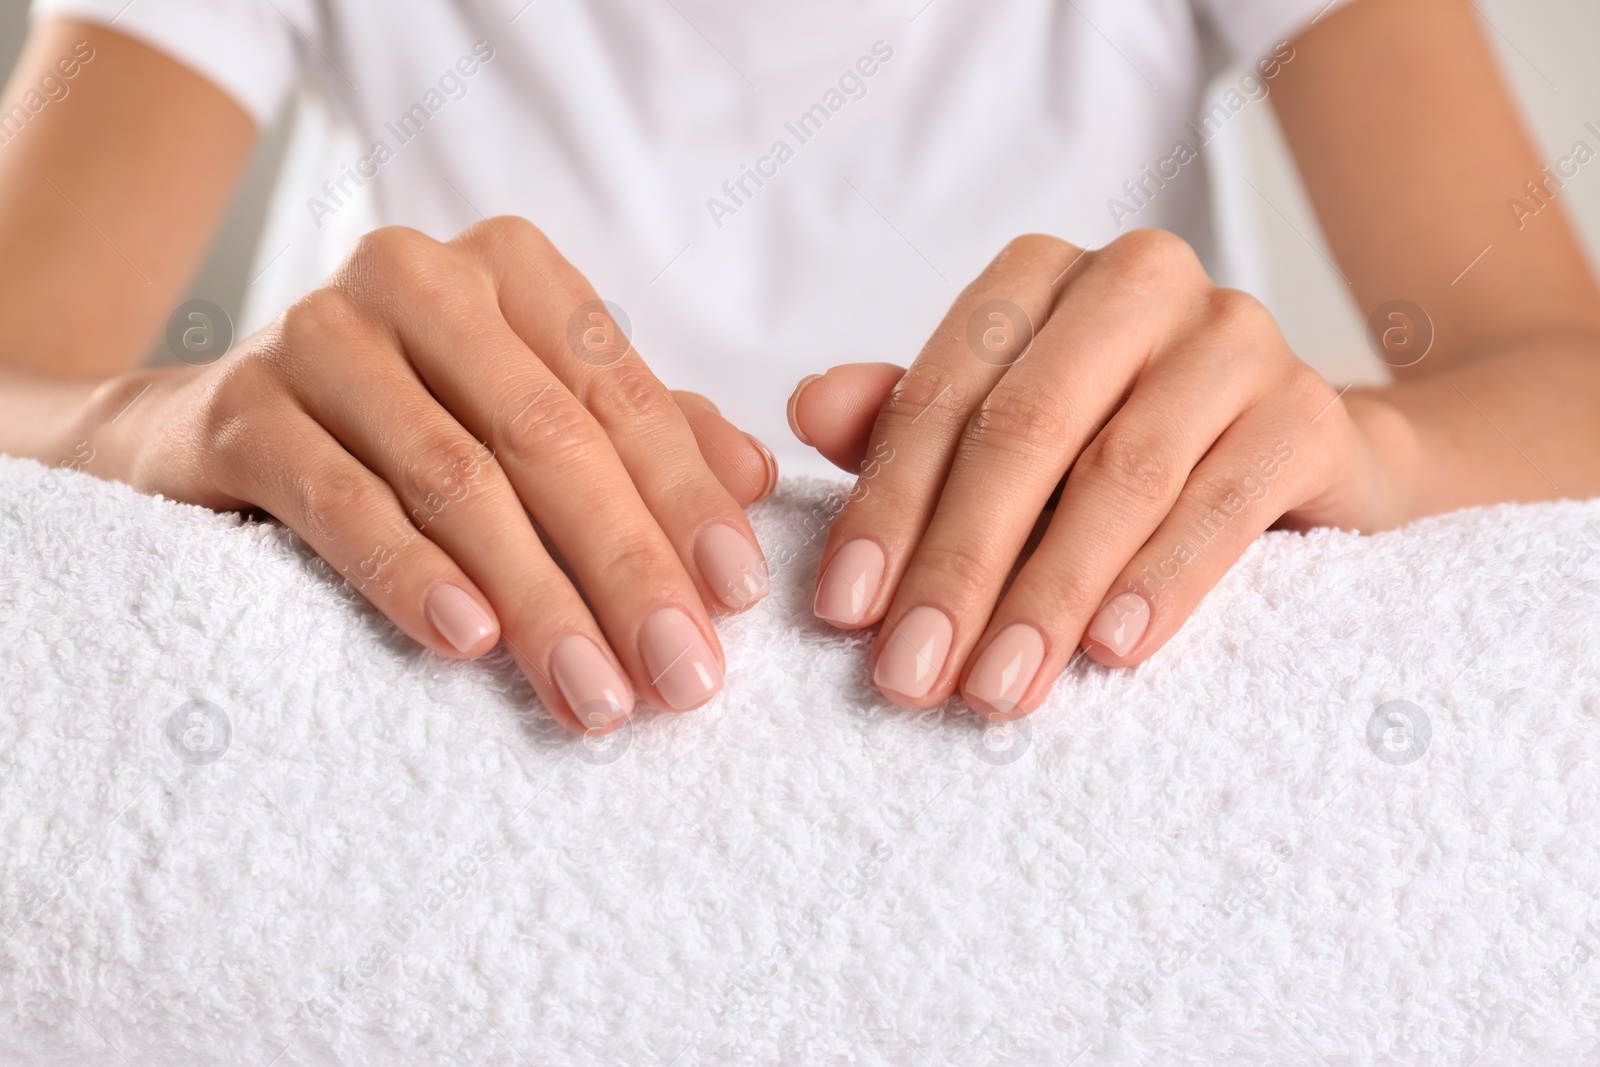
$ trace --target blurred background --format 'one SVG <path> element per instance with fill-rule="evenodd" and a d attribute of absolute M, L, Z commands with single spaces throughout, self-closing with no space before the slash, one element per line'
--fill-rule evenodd
<path fill-rule="evenodd" d="M 1385 370 L 1366 344 L 1363 325 L 1330 258 L 1269 107 L 1247 107 L 1206 149 L 1221 220 L 1258 248 L 1261 268 L 1253 279 L 1234 279 L 1268 303 L 1296 352 L 1337 383 L 1385 381 Z M 1600 3 L 1595 0 L 1473 0 L 1541 149 L 1542 163 L 1564 156 L 1577 139 L 1594 140 L 1583 123 L 1600 121 Z M 190 295 L 212 300 L 238 318 L 264 216 L 266 196 L 278 168 L 293 114 L 285 114 L 258 146 L 252 166 L 206 264 L 191 282 Z M 1600 249 L 1600 170 L 1584 167 L 1558 196 L 1578 227 L 1593 264 Z M 27 23 L 26 3 L 10 3 L 0 9 L 0 69 L 9 70 L 21 46 Z M 1221 72 L 1220 80 L 1236 81 L 1240 69 Z M 155 357 L 158 362 L 171 360 L 161 344 Z"/>

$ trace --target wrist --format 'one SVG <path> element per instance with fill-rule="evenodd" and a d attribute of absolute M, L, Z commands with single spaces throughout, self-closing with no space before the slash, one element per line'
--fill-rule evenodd
<path fill-rule="evenodd" d="M 1370 519 L 1362 528 L 1369 532 L 1393 528 L 1421 517 L 1419 489 L 1426 475 L 1427 449 L 1423 431 L 1406 413 L 1404 408 L 1392 402 L 1390 387 L 1351 388 L 1343 398 L 1347 412 L 1365 444 L 1369 482 L 1372 486 Z"/>
<path fill-rule="evenodd" d="M 159 427 L 172 392 L 193 376 L 197 367 L 173 367 L 165 368 L 142 368 L 118 374 L 96 383 L 82 399 L 67 426 L 67 448 L 75 466 L 101 478 L 122 481 L 144 491 L 160 491 L 161 487 L 150 482 L 143 471 L 145 454 L 150 443 L 160 438 Z"/>

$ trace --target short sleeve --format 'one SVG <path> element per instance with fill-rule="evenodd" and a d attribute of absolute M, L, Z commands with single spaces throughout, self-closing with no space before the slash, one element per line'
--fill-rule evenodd
<path fill-rule="evenodd" d="M 288 20 L 304 13 L 298 3 L 276 0 L 32 0 L 31 16 L 35 21 L 50 17 L 66 17 L 105 24 L 172 56 L 229 94 L 262 126 L 272 121 L 296 77 L 298 35 L 306 31 Z"/>
<path fill-rule="evenodd" d="M 1348 0 L 1319 0 L 1190 0 L 1194 7 L 1215 30 L 1236 61 L 1250 63 L 1270 53 L 1278 43 L 1287 40 Z"/>

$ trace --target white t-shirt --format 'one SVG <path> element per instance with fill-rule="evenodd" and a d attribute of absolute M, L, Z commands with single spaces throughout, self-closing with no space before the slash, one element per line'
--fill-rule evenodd
<path fill-rule="evenodd" d="M 784 400 L 799 377 L 848 360 L 911 362 L 957 293 L 1013 235 L 1044 231 L 1092 247 L 1142 225 L 1180 233 L 1226 275 L 1228 257 L 1213 237 L 1206 145 L 1245 107 L 1256 107 L 1293 49 L 1278 46 L 1332 5 L 1321 0 L 431 0 L 34 0 L 34 16 L 66 15 L 106 22 L 171 54 L 213 80 L 265 124 L 294 91 L 300 115 L 264 233 L 240 334 L 259 326 L 326 277 L 364 231 L 402 223 L 445 239 L 486 215 L 515 214 L 531 218 L 629 319 L 635 345 L 669 387 L 697 389 L 774 448 L 787 473 L 831 469 L 790 436 Z M 1205 91 L 1219 52 L 1247 64 L 1243 75 Z"/>

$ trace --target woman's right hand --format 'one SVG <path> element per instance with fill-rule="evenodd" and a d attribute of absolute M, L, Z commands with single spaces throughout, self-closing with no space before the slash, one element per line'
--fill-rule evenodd
<path fill-rule="evenodd" d="M 499 217 L 441 243 L 409 229 L 387 228 L 368 234 L 329 281 L 214 364 L 121 374 L 98 389 L 81 417 L 98 453 L 92 469 L 148 491 L 222 510 L 257 506 L 289 525 L 402 630 L 440 655 L 466 659 L 488 652 L 501 637 L 540 697 L 572 729 L 611 730 L 632 713 L 636 690 L 654 705 L 680 711 L 705 703 L 722 685 L 725 662 L 707 611 L 744 609 L 768 592 L 766 564 L 741 507 L 770 493 L 778 472 L 769 452 L 693 393 L 670 394 L 655 378 L 582 276 L 532 224 Z"/>

